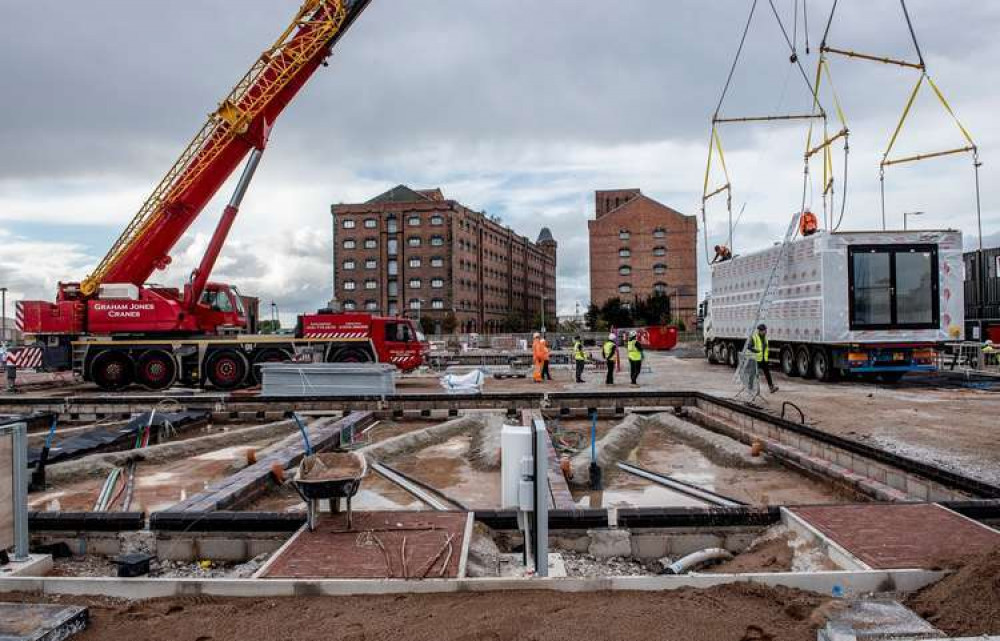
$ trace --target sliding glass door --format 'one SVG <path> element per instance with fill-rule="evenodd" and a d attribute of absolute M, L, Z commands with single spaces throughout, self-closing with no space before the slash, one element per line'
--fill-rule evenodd
<path fill-rule="evenodd" d="M 938 270 L 937 246 L 932 245 L 895 245 L 891 246 L 855 246 L 849 248 L 848 259 L 849 263 L 850 329 L 928 329 L 939 327 Z"/>

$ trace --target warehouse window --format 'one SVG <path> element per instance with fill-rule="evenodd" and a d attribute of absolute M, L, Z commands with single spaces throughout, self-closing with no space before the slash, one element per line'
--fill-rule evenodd
<path fill-rule="evenodd" d="M 344 290 L 348 291 L 352 291 L 356 289 L 357 283 L 353 280 L 346 280 L 343 285 Z"/>
<path fill-rule="evenodd" d="M 422 264 L 421 258 L 417 257 L 413 257 L 408 260 L 408 266 L 412 268 L 417 268 L 421 267 L 421 262 Z"/>
<path fill-rule="evenodd" d="M 435 278 L 431 280 L 431 287 L 434 288 L 443 288 L 444 286 L 444 280 L 441 278 Z"/>
<path fill-rule="evenodd" d="M 655 275 L 664 275 L 667 271 L 667 264 L 658 263 L 653 266 L 653 271 Z"/>
<path fill-rule="evenodd" d="M 850 295 L 850 329 L 931 329 L 939 326 L 938 269 L 937 247 L 933 245 L 896 245 L 892 246 L 857 246 L 849 248 L 848 259 Z"/>
<path fill-rule="evenodd" d="M 411 278 L 408 283 L 409 288 L 413 289 L 417 289 L 421 288 L 422 284 L 421 280 L 418 278 Z"/>
<path fill-rule="evenodd" d="M 629 240 L 630 238 L 630 234 L 629 230 L 625 229 L 620 229 L 619 232 L 619 239 L 625 241 Z"/>
<path fill-rule="evenodd" d="M 398 314 L 398 305 L 395 303 L 390 303 L 388 309 L 388 315 L 391 316 L 397 316 Z"/>
<path fill-rule="evenodd" d="M 407 242 L 410 247 L 417 247 L 421 246 L 422 242 L 421 238 L 417 236 L 412 236 L 408 238 Z"/>
<path fill-rule="evenodd" d="M 377 220 L 373 218 L 368 218 L 364 220 L 364 227 L 370 229 L 375 229 L 377 226 Z"/>
<path fill-rule="evenodd" d="M 367 238 L 364 242 L 364 247 L 367 249 L 375 249 L 377 246 L 377 240 L 374 238 Z"/>
<path fill-rule="evenodd" d="M 342 227 L 345 229 L 354 229 L 356 226 L 356 221 L 352 219 L 344 219 L 342 222 Z"/>
<path fill-rule="evenodd" d="M 417 310 L 421 310 L 421 300 L 414 298 L 415 299 L 410 299 L 409 304 L 410 309 Z"/>
<path fill-rule="evenodd" d="M 352 239 L 345 239 L 342 244 L 344 249 L 355 249 L 357 246 L 356 240 Z"/>
<path fill-rule="evenodd" d="M 353 260 L 345 260 L 343 263 L 343 269 L 346 270 L 354 270 L 356 267 L 356 262 Z"/>
<path fill-rule="evenodd" d="M 444 224 L 444 220 L 443 216 L 435 214 L 430 219 L 430 224 L 434 226 L 439 226 Z"/>
<path fill-rule="evenodd" d="M 653 255 L 659 257 L 666 256 L 667 252 L 667 248 L 662 246 L 658 246 L 653 248 Z"/>
<path fill-rule="evenodd" d="M 394 280 L 388 282 L 387 292 L 389 296 L 398 296 L 398 282 Z"/>
<path fill-rule="evenodd" d="M 370 299 L 365 301 L 365 309 L 368 311 L 375 311 L 378 309 L 378 305 L 376 301 Z"/>
<path fill-rule="evenodd" d="M 343 302 L 343 309 L 346 311 L 352 311 L 357 309 L 357 303 L 352 300 L 347 300 Z"/>
<path fill-rule="evenodd" d="M 663 227 L 658 227 L 653 230 L 653 237 L 657 239 L 662 239 L 666 237 L 666 231 Z"/>
<path fill-rule="evenodd" d="M 388 255 L 393 256 L 397 255 L 398 251 L 398 242 L 395 238 L 388 240 L 387 245 L 387 251 Z"/>
<path fill-rule="evenodd" d="M 618 288 L 619 293 L 624 294 L 628 294 L 632 292 L 632 285 L 629 283 L 621 283 Z"/>
<path fill-rule="evenodd" d="M 420 226 L 420 219 L 419 215 L 411 215 L 407 220 L 407 225 L 413 227 Z"/>
<path fill-rule="evenodd" d="M 444 246 L 444 237 L 437 235 L 431 237 L 431 246 Z"/>
<path fill-rule="evenodd" d="M 365 281 L 365 289 L 370 290 L 378 289 L 377 288 L 377 281 L 373 279 L 369 279 Z"/>
<path fill-rule="evenodd" d="M 444 309 L 444 300 L 440 299 L 433 299 L 432 302 L 432 308 L 435 309 Z"/>
<path fill-rule="evenodd" d="M 653 292 L 656 294 L 666 294 L 667 290 L 667 284 L 663 282 L 658 282 L 653 285 Z"/>
<path fill-rule="evenodd" d="M 377 267 L 377 260 L 373 258 L 370 258 L 365 260 L 365 269 L 369 269 L 369 270 L 378 268 Z"/>
<path fill-rule="evenodd" d="M 392 233 L 398 233 L 398 220 L 395 215 L 390 215 L 387 220 L 387 232 L 391 234 Z"/>
<path fill-rule="evenodd" d="M 631 256 L 631 251 L 627 248 L 621 248 L 618 253 L 619 257 L 622 258 L 627 258 Z"/>
<path fill-rule="evenodd" d="M 389 260 L 388 265 L 388 275 L 394 276 L 398 275 L 399 270 L 398 265 L 398 260 Z"/>
<path fill-rule="evenodd" d="M 619 274 L 625 276 L 626 276 L 631 274 L 632 270 L 631 266 L 627 265 L 622 265 L 619 269 Z"/>
<path fill-rule="evenodd" d="M 436 256 L 431 258 L 431 267 L 444 267 L 444 261 L 443 257 Z"/>

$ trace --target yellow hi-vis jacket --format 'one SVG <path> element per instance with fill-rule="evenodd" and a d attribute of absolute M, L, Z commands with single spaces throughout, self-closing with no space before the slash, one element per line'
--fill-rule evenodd
<path fill-rule="evenodd" d="M 573 346 L 574 354 L 574 359 L 577 361 L 587 361 L 587 354 L 585 353 L 582 341 L 575 341 Z"/>
<path fill-rule="evenodd" d="M 638 346 L 638 339 L 632 339 L 627 342 L 627 353 L 629 361 L 641 361 L 643 357 L 642 353 Z"/>
<path fill-rule="evenodd" d="M 609 340 L 604 343 L 603 348 L 603 355 L 606 360 L 615 360 L 616 358 L 615 352 L 616 348 L 616 345 L 613 341 Z"/>
<path fill-rule="evenodd" d="M 768 340 L 766 337 L 762 338 L 756 330 L 752 335 L 754 355 L 756 362 L 769 362 L 769 353 Z"/>

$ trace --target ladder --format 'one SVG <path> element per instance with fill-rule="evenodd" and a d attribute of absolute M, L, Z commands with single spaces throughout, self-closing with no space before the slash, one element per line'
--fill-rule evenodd
<path fill-rule="evenodd" d="M 739 360 L 734 381 L 740 388 L 737 393 L 737 397 L 746 393 L 749 401 L 756 399 L 760 394 L 758 370 L 753 354 L 750 350 L 752 343 L 752 335 L 773 301 L 777 290 L 777 285 L 775 281 L 778 270 L 782 263 L 791 242 L 794 238 L 799 227 L 801 211 L 793 215 L 769 273 L 752 322 L 747 329 L 745 344 L 738 356 Z"/>

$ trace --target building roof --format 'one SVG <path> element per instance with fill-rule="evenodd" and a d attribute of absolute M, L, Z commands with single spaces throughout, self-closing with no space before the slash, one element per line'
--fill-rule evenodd
<path fill-rule="evenodd" d="M 444 201 L 443 193 L 440 188 L 429 189 L 425 190 L 415 190 L 405 185 L 401 184 L 367 201 L 367 204 L 410 202 L 435 201 Z"/>
<path fill-rule="evenodd" d="M 540 231 L 536 243 L 547 242 L 556 242 L 549 228 L 544 226 Z"/>
<path fill-rule="evenodd" d="M 688 218 L 694 218 L 694 216 L 682 213 L 669 206 L 662 203 L 640 192 L 637 196 L 606 212 L 601 218 L 618 214 L 629 209 L 639 201 L 644 200 L 648 201 L 665 210 L 672 215 Z"/>

